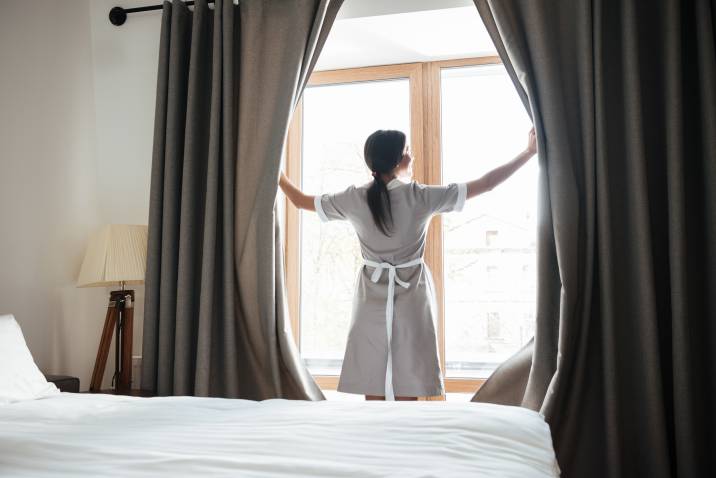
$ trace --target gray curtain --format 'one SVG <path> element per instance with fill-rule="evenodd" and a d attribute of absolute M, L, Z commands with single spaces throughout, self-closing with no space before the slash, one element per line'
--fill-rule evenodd
<path fill-rule="evenodd" d="M 496 371 L 473 400 L 522 405 L 543 412 L 551 427 L 560 465 L 566 477 L 716 477 L 716 190 L 716 9 L 714 1 L 489 0 L 474 1 L 535 123 L 541 160 L 537 322 L 535 340 Z"/>
<path fill-rule="evenodd" d="M 291 334 L 286 306 L 282 254 L 275 204 L 282 148 L 291 114 L 314 66 L 342 0 L 288 0 L 276 1 L 242 0 L 236 5 L 230 0 L 217 0 L 211 10 L 205 0 L 197 1 L 193 11 L 177 0 L 164 4 L 161 32 L 151 185 L 141 388 L 163 395 L 191 395 L 265 399 L 270 398 L 323 399 L 323 395 L 303 365 Z"/>

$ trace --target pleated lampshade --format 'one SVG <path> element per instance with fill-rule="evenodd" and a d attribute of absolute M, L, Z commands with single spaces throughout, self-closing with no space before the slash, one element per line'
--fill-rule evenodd
<path fill-rule="evenodd" d="M 81 268 L 76 287 L 106 286 L 123 283 L 129 285 L 143 283 L 145 274 L 147 249 L 147 226 L 139 225 L 121 225 L 113 224 L 104 226 L 101 230 L 91 236 Z"/>

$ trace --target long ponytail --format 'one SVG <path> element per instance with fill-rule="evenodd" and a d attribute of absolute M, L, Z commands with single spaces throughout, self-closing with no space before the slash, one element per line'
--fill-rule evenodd
<path fill-rule="evenodd" d="M 374 179 L 367 191 L 367 202 L 375 224 L 382 233 L 389 236 L 393 225 L 393 218 L 389 192 L 382 178 L 383 174 L 390 173 L 401 161 L 406 142 L 406 135 L 400 131 L 392 130 L 378 130 L 367 138 L 364 148 L 364 158 L 367 166 L 371 169 Z"/>
<path fill-rule="evenodd" d="M 372 183 L 369 187 L 367 193 L 367 201 L 375 224 L 380 229 L 382 233 L 389 236 L 392 225 L 392 212 L 389 193 L 386 185 L 377 173 Z"/>

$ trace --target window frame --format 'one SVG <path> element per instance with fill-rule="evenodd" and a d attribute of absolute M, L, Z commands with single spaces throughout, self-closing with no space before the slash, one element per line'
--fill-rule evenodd
<path fill-rule="evenodd" d="M 341 84 L 396 79 L 408 79 L 410 87 L 410 146 L 414 156 L 418 158 L 413 172 L 415 180 L 427 184 L 442 184 L 441 132 L 441 70 L 448 68 L 502 64 L 499 56 L 485 56 L 428 62 L 387 65 L 314 72 L 308 82 L 308 86 Z M 292 333 L 300 351 L 300 276 L 301 225 L 300 211 L 285 199 L 285 229 L 284 233 L 286 285 Z M 425 251 L 425 261 L 431 270 L 435 284 L 438 313 L 438 337 L 440 369 L 445 373 L 445 340 L 443 248 L 443 230 L 441 216 L 436 214 L 429 227 Z M 290 123 L 286 141 L 284 164 L 286 176 L 296 184 L 301 184 L 303 99 L 300 99 Z M 481 378 L 461 378 L 445 377 L 445 393 L 472 393 L 478 390 L 486 380 Z M 336 390 L 338 382 L 338 375 L 312 375 L 322 389 Z M 445 400 L 445 395 L 436 397 L 426 397 L 425 400 Z M 328 191 L 315 191 L 314 193 L 324 193 Z"/>

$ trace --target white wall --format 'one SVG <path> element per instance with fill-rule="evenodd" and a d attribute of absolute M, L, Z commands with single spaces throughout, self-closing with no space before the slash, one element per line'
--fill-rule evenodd
<path fill-rule="evenodd" d="M 155 100 L 161 15 L 159 11 L 131 14 L 124 25 L 117 27 L 108 21 L 108 11 L 117 4 L 127 8 L 161 2 L 153 0 L 118 1 L 114 0 L 91 0 L 90 13 L 94 82 L 97 149 L 96 163 L 98 175 L 99 199 L 102 221 L 106 223 L 147 224 L 152 153 Z M 136 297 L 134 321 L 133 356 L 141 356 L 143 320 L 144 286 L 134 286 Z M 140 379 L 139 370 L 134 368 L 133 379 L 137 385 Z"/>
<path fill-rule="evenodd" d="M 32 0 L 4 0 L 0 12 L 0 226 L 0 313 L 12 313 L 17 317 L 36 362 L 44 371 L 80 375 L 83 386 L 87 386 L 102 324 L 105 304 L 104 292 L 96 289 L 76 289 L 74 285 L 84 251 L 87 235 L 97 227 L 99 221 L 94 102 L 88 0 Z"/>
<path fill-rule="evenodd" d="M 131 14 L 125 24 L 120 27 L 112 25 L 107 18 L 109 10 L 117 4 L 128 7 L 162 2 L 155 0 L 139 0 L 118 2 L 114 0 L 91 0 L 90 5 L 97 140 L 97 162 L 100 202 L 103 219 L 117 223 L 147 224 L 157 69 L 161 11 Z"/>

